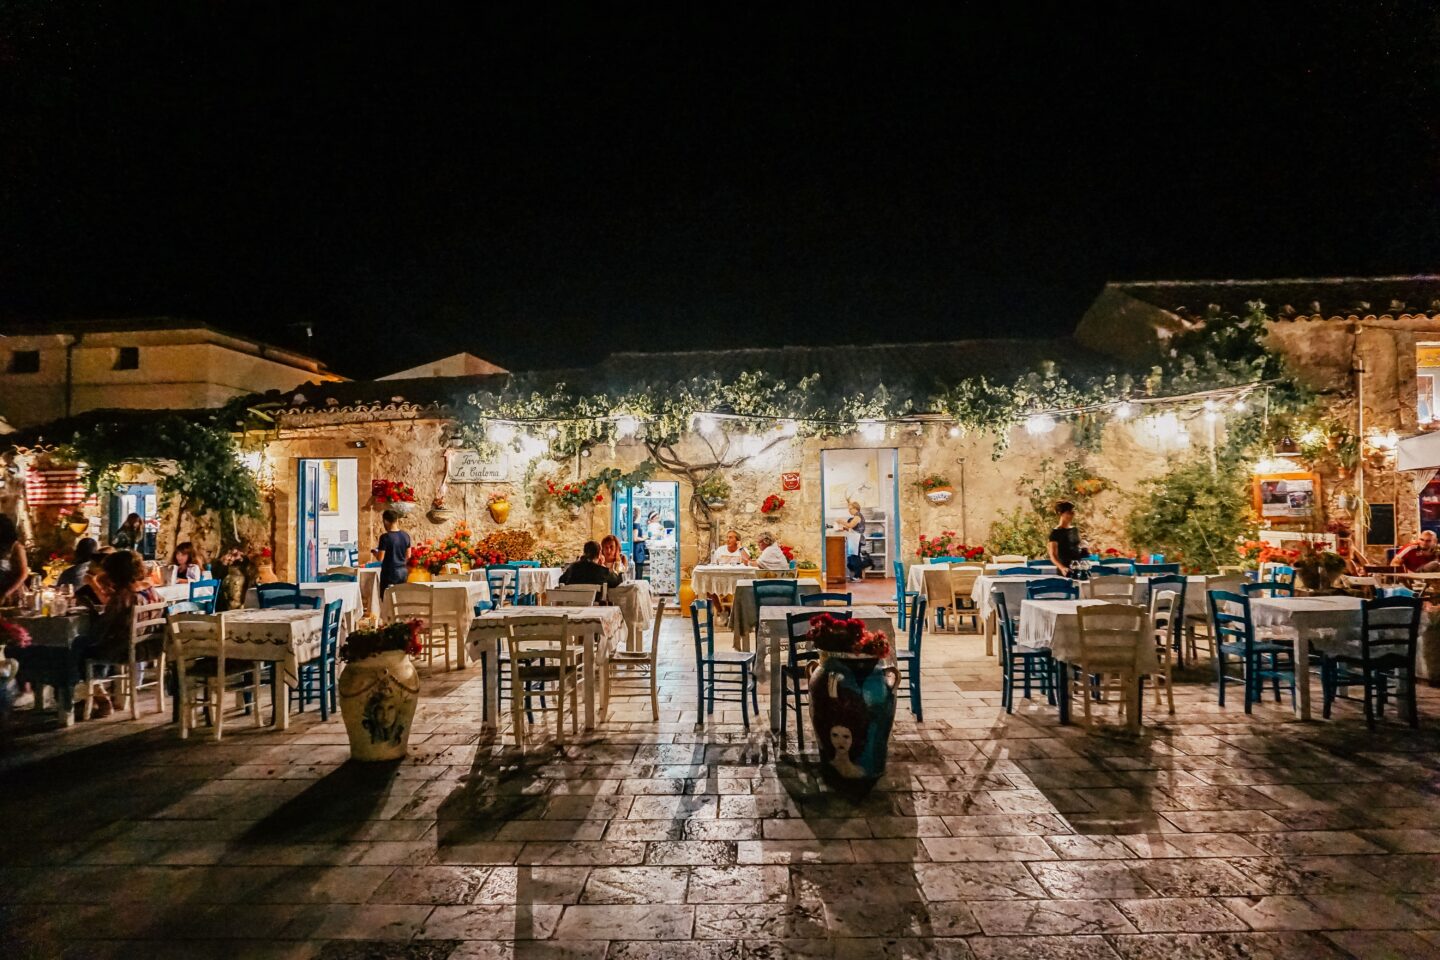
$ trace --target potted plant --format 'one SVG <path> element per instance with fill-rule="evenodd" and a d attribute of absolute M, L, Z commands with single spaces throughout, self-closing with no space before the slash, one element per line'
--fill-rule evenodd
<path fill-rule="evenodd" d="M 503 525 L 508 518 L 511 507 L 507 492 L 495 492 L 490 494 L 487 499 L 487 509 L 493 521 L 497 524 Z"/>
<path fill-rule="evenodd" d="M 779 520 L 779 513 L 785 505 L 786 501 L 777 494 L 770 494 L 765 497 L 760 507 L 760 511 L 767 521 L 774 522 Z"/>
<path fill-rule="evenodd" d="M 932 559 L 942 557 L 961 557 L 968 562 L 976 562 L 984 558 L 985 550 L 983 546 L 969 546 L 959 541 L 956 531 L 942 531 L 941 535 L 934 537 L 920 536 L 916 556 L 922 559 Z"/>
<path fill-rule="evenodd" d="M 732 491 L 730 484 L 717 473 L 712 473 L 701 482 L 695 489 L 695 493 L 709 508 L 718 509 L 726 506 Z"/>
<path fill-rule="evenodd" d="M 405 756 L 420 686 L 417 672 L 410 658 L 421 652 L 420 633 L 423 625 L 420 619 L 383 625 L 368 620 L 349 635 L 338 651 L 339 658 L 345 665 L 338 679 L 339 702 L 354 759 L 364 761 L 393 760 Z"/>
<path fill-rule="evenodd" d="M 867 792 L 884 773 L 896 706 L 896 691 L 899 675 L 886 634 L 868 631 L 863 621 L 821 613 L 811 618 L 806 639 L 820 651 L 819 658 L 810 665 L 810 718 L 826 779 L 834 786 L 857 793 Z"/>
<path fill-rule="evenodd" d="M 953 498 L 954 492 L 949 479 L 938 473 L 933 473 L 920 479 L 917 484 L 924 493 L 926 499 L 933 504 L 940 505 L 947 503 Z"/>
<path fill-rule="evenodd" d="M 372 505 L 378 510 L 392 509 L 402 516 L 407 516 L 416 509 L 415 491 L 411 486 L 400 481 L 378 478 L 372 480 Z"/>
<path fill-rule="evenodd" d="M 1294 560 L 1293 565 L 1302 584 L 1307 590 L 1316 591 L 1330 587 L 1335 579 L 1345 568 L 1345 560 L 1341 555 L 1333 551 L 1322 549 L 1314 542 L 1307 541 Z"/>
<path fill-rule="evenodd" d="M 552 500 L 567 510 L 572 517 L 578 517 L 583 507 L 590 504 L 599 504 L 604 502 L 604 497 L 599 491 L 602 482 L 597 478 L 592 477 L 585 480 L 560 483 L 546 480 L 546 491 Z"/>
<path fill-rule="evenodd" d="M 453 512 L 448 509 L 445 504 L 444 495 L 433 498 L 430 510 L 426 513 L 426 518 L 433 524 L 442 524 L 448 522 L 453 516 Z"/>

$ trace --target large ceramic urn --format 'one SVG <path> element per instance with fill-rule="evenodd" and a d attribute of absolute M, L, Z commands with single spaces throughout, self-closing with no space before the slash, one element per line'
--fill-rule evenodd
<path fill-rule="evenodd" d="M 811 669 L 809 688 L 811 721 L 825 777 L 836 789 L 861 794 L 868 792 L 884 773 L 888 754 L 888 746 L 896 709 L 896 690 L 900 674 L 892 659 L 857 654 L 822 651 Z"/>
<path fill-rule="evenodd" d="M 362 761 L 381 761 L 398 759 L 405 756 L 419 692 L 418 674 L 408 655 L 402 651 L 387 651 L 362 659 L 348 662 L 340 674 L 338 685 L 340 706 L 350 743 L 352 758 Z"/>

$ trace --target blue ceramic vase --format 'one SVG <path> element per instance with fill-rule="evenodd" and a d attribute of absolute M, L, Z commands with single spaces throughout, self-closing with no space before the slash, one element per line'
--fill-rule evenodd
<path fill-rule="evenodd" d="M 810 717 L 825 776 L 832 784 L 862 793 L 868 791 L 884 773 L 888 754 L 888 746 L 896 709 L 896 691 L 899 675 L 893 660 L 853 654 L 822 652 L 811 670 L 809 685 Z"/>

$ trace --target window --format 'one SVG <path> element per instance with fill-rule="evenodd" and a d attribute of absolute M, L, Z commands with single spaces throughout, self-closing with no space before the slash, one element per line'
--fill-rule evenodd
<path fill-rule="evenodd" d="M 1418 343 L 1416 349 L 1416 386 L 1417 400 L 1416 411 L 1418 423 L 1422 429 L 1434 429 L 1440 425 L 1440 408 L 1436 408 L 1440 401 L 1440 369 L 1440 344 L 1428 343 Z"/>
<path fill-rule="evenodd" d="M 120 347 L 117 351 L 113 369 L 118 370 L 135 370 L 139 368 L 139 347 Z"/>
<path fill-rule="evenodd" d="M 40 352 L 36 350 L 27 350 L 23 351 L 11 351 L 8 373 L 38 373 L 40 369 Z"/>

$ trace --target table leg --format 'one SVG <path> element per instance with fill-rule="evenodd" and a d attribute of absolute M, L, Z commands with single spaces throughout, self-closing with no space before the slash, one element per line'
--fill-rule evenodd
<path fill-rule="evenodd" d="M 492 639 L 490 648 L 486 653 L 486 661 L 483 681 L 485 688 L 484 725 L 494 730 L 499 729 L 499 699 L 501 679 L 499 674 L 502 668 L 500 657 L 502 639 L 498 632 Z"/>
<path fill-rule="evenodd" d="M 1054 661 L 1055 678 L 1059 712 L 1059 721 L 1061 725 L 1070 725 L 1070 667 L 1066 662 Z"/>
<path fill-rule="evenodd" d="M 585 711 L 584 726 L 587 731 L 595 729 L 596 685 L 598 681 L 597 670 L 602 677 L 604 672 L 598 663 L 599 631 L 592 631 L 587 636 L 584 668 L 585 676 Z"/>
<path fill-rule="evenodd" d="M 281 730 L 288 730 L 289 685 L 283 680 L 283 662 L 276 661 L 272 665 L 272 705 L 274 713 L 274 725 Z"/>
<path fill-rule="evenodd" d="M 986 657 L 993 657 L 995 654 L 993 644 L 994 633 L 997 625 L 995 611 L 992 609 L 982 620 L 982 632 L 985 644 L 985 653 Z"/>
<path fill-rule="evenodd" d="M 457 670 L 464 669 L 466 665 L 466 645 L 468 630 L 468 626 L 463 627 L 463 621 L 457 620 L 455 624 L 456 644 L 457 649 L 455 662 Z"/>
<path fill-rule="evenodd" d="M 782 679 L 780 674 L 781 660 L 779 637 L 773 633 L 767 638 L 763 636 L 759 639 L 765 642 L 769 660 L 770 714 L 770 725 L 772 732 L 778 733 L 784 708 Z"/>
<path fill-rule="evenodd" d="M 1310 645 L 1308 638 L 1303 630 L 1296 630 L 1293 650 L 1296 691 L 1295 704 L 1295 714 L 1303 721 L 1311 720 L 1309 660 Z"/>

